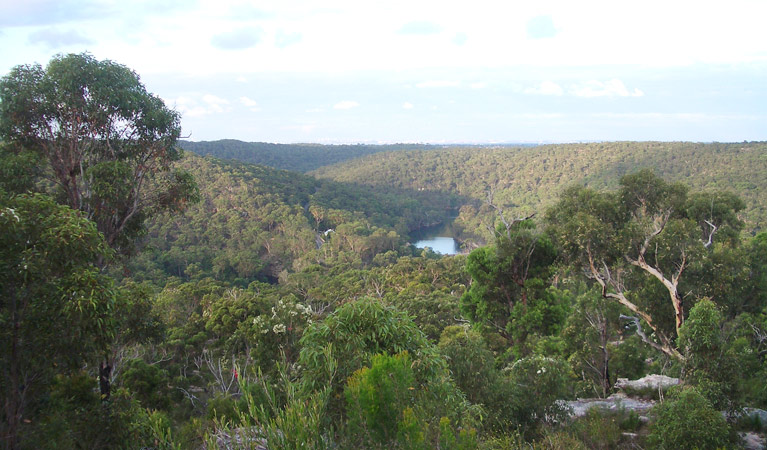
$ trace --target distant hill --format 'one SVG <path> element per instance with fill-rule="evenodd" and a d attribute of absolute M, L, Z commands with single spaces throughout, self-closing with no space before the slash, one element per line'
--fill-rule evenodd
<path fill-rule="evenodd" d="M 175 165 L 193 174 L 200 190 L 201 202 L 190 205 L 183 213 L 159 215 L 148 220 L 147 248 L 129 262 L 129 272 L 142 275 L 136 279 L 149 279 L 160 283 L 170 275 L 184 279 L 199 279 L 207 276 L 244 285 L 255 280 L 276 281 L 284 269 L 290 271 L 312 263 L 341 260 L 361 266 L 371 263 L 376 254 L 391 250 L 399 255 L 410 251 L 407 241 L 409 231 L 444 220 L 466 200 L 456 196 L 435 192 L 377 192 L 372 189 L 318 179 L 298 173 L 256 165 L 188 154 Z"/>
<path fill-rule="evenodd" d="M 624 142 L 546 145 L 534 147 L 455 147 L 426 152 L 412 151 L 380 153 L 315 170 L 311 174 L 341 182 L 356 183 L 382 190 L 389 189 L 450 192 L 475 201 L 465 205 L 457 222 L 467 237 L 474 237 L 480 241 L 488 236 L 487 228 L 494 218 L 494 212 L 485 203 L 488 191 L 494 191 L 494 202 L 516 216 L 538 212 L 554 202 L 564 187 L 574 183 L 584 184 L 597 188 L 615 188 L 622 175 L 644 168 L 650 168 L 665 179 L 681 181 L 695 190 L 723 189 L 735 192 L 746 202 L 747 208 L 743 214 L 747 229 L 752 232 L 767 229 L 767 143 L 745 143 Z"/>
<path fill-rule="evenodd" d="M 256 142 L 247 142 L 228 139 L 226 140 L 193 142 L 189 141 L 182 141 L 180 145 L 184 149 L 202 156 L 210 155 L 222 159 L 229 159 L 281 169 L 299 172 L 307 172 L 321 167 L 380 152 L 403 150 L 418 150 L 431 149 L 440 147 L 420 144 L 358 145 L 283 144 L 276 144 Z"/>

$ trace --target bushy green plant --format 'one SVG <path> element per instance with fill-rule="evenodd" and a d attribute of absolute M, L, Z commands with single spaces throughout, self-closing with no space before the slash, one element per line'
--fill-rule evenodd
<path fill-rule="evenodd" d="M 249 446 L 264 441 L 269 447 L 289 450 L 310 448 L 319 450 L 331 447 L 330 437 L 322 431 L 322 419 L 331 391 L 330 384 L 316 391 L 304 391 L 300 382 L 292 377 L 284 363 L 277 366 L 278 378 L 274 381 L 257 370 L 255 386 L 241 379 L 240 384 L 244 406 L 236 420 L 218 420 L 218 434 L 210 434 L 205 437 L 210 449 L 219 446 L 221 440 L 229 439 Z M 327 346 L 324 350 L 325 371 L 331 375 L 335 373 L 336 363 L 330 354 L 330 350 Z"/>
<path fill-rule="evenodd" d="M 391 441 L 395 438 L 403 418 L 403 409 L 414 403 L 415 393 L 415 379 L 411 366 L 411 361 L 407 351 L 394 356 L 380 354 L 373 357 L 370 367 L 363 368 L 354 373 L 349 379 L 344 390 L 347 406 L 348 425 L 349 429 L 348 435 L 360 438 L 365 442 L 370 441 L 383 444 Z M 409 425 L 403 425 L 407 430 Z"/>
<path fill-rule="evenodd" d="M 88 448 L 105 448 L 126 449 L 149 445 L 153 439 L 148 412 L 124 389 L 115 390 L 108 401 L 104 401 L 94 389 L 92 377 L 84 373 L 75 373 L 68 376 L 60 375 L 55 378 L 50 391 L 48 402 L 38 421 L 32 424 L 22 439 L 22 448 L 58 448 L 65 449 Z"/>
<path fill-rule="evenodd" d="M 533 356 L 515 361 L 508 369 L 508 377 L 513 394 L 510 399 L 512 403 L 514 422 L 524 429 L 526 434 L 534 433 L 538 426 L 544 423 L 563 423 L 569 415 L 569 408 L 561 400 L 570 397 L 569 382 L 569 368 L 566 363 L 558 359 L 538 356 Z"/>
<path fill-rule="evenodd" d="M 611 449 L 616 448 L 621 441 L 622 436 L 621 423 L 621 418 L 619 414 L 611 413 L 596 408 L 592 408 L 587 411 L 585 416 L 579 419 L 572 424 L 571 428 L 576 436 L 590 449 Z"/>
<path fill-rule="evenodd" d="M 170 406 L 170 400 L 168 392 L 168 376 L 167 372 L 156 365 L 151 365 L 140 359 L 133 359 L 128 362 L 126 369 L 122 375 L 122 384 L 129 389 L 145 408 L 167 410 Z"/>
<path fill-rule="evenodd" d="M 716 410 L 709 401 L 694 388 L 684 388 L 676 396 L 657 405 L 653 410 L 655 417 L 650 426 L 649 442 L 654 448 L 667 449 L 694 449 L 735 448 L 731 430 L 721 413 Z"/>
<path fill-rule="evenodd" d="M 439 417 L 439 413 L 450 413 L 452 407 L 450 395 L 439 395 L 440 405 L 434 405 L 431 391 L 445 392 L 445 383 L 436 382 L 428 385 L 419 385 L 411 366 L 412 362 L 407 351 L 393 356 L 381 354 L 374 356 L 369 367 L 358 370 L 348 381 L 344 392 L 347 404 L 348 421 L 345 436 L 348 445 L 362 446 L 366 448 L 391 448 L 414 449 L 428 448 L 463 449 L 476 448 L 476 431 L 470 427 L 458 427 L 446 416 Z"/>
<path fill-rule="evenodd" d="M 714 408 L 732 410 L 736 408 L 739 403 L 738 381 L 738 371 L 735 355 L 731 352 L 726 344 L 721 328 L 723 317 L 713 302 L 707 299 L 702 299 L 691 310 L 688 318 L 680 330 L 678 344 L 685 354 L 684 369 L 684 378 L 685 382 L 692 385 L 713 404 Z"/>

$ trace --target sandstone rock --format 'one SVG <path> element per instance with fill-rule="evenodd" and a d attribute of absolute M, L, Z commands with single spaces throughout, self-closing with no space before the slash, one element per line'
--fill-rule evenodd
<path fill-rule="evenodd" d="M 663 389 L 664 391 L 670 387 L 680 384 L 680 380 L 678 378 L 674 378 L 663 375 L 656 375 L 652 374 L 637 380 L 629 380 L 625 378 L 618 378 L 615 384 L 615 388 L 622 390 L 645 391 Z"/>

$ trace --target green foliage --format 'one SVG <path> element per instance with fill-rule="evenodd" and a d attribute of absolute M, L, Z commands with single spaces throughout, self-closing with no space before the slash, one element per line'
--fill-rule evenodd
<path fill-rule="evenodd" d="M 211 155 L 217 158 L 238 160 L 243 162 L 299 172 L 307 172 L 323 166 L 329 165 L 379 152 L 413 149 L 430 149 L 427 145 L 406 144 L 386 145 L 328 145 L 306 144 L 276 144 L 257 142 L 245 142 L 229 139 L 224 140 L 195 142 L 184 141 L 180 144 L 184 149 L 204 156 Z"/>
<path fill-rule="evenodd" d="M 445 416 L 434 415 L 435 411 L 428 404 L 431 400 L 425 391 L 439 386 L 433 384 L 419 385 L 416 379 L 408 351 L 392 356 L 380 354 L 373 356 L 370 367 L 361 368 L 349 378 L 344 393 L 346 399 L 348 420 L 345 435 L 348 445 L 362 446 L 366 448 L 390 448 L 419 449 L 434 448 L 437 443 L 439 448 L 460 449 L 476 448 L 476 431 L 471 428 L 456 429 L 450 419 Z M 444 405 L 448 399 L 443 397 Z M 447 412 L 443 408 L 439 413 Z"/>
<path fill-rule="evenodd" d="M 57 448 L 68 449 L 91 448 L 111 448 L 128 449 L 151 444 L 151 427 L 148 413 L 130 395 L 127 391 L 119 390 L 113 394 L 108 402 L 103 402 L 94 388 L 93 378 L 82 372 L 77 372 L 68 376 L 58 375 L 51 385 L 49 397 L 41 415 L 30 425 L 23 437 L 22 448 Z"/>
<path fill-rule="evenodd" d="M 18 432 L 22 415 L 34 417 L 34 412 L 24 408 L 44 395 L 47 385 L 55 374 L 71 369 L 78 369 L 104 351 L 115 334 L 115 292 L 112 282 L 92 265 L 99 258 L 109 258 L 112 254 L 94 225 L 75 210 L 55 203 L 48 197 L 38 194 L 0 197 L 0 299 L 0 343 L 0 382 L 7 407 L 3 432 L 15 437 Z"/>
<path fill-rule="evenodd" d="M 306 329 L 300 343 L 302 347 L 298 363 L 303 369 L 304 380 L 310 388 L 317 389 L 330 381 L 332 377 L 324 371 L 325 357 L 322 349 L 328 345 L 332 346 L 334 358 L 338 361 L 337 378 L 333 379 L 333 385 L 340 393 L 340 387 L 353 372 L 369 364 L 373 356 L 380 353 L 396 354 L 406 350 L 410 352 L 417 373 L 432 374 L 444 367 L 444 362 L 434 356 L 424 335 L 415 325 L 406 314 L 385 306 L 378 301 L 368 298 L 363 298 L 344 305 L 320 322 L 315 322 Z"/>
<path fill-rule="evenodd" d="M 570 370 L 566 363 L 557 359 L 538 356 L 534 356 L 518 360 L 507 369 L 512 391 L 511 399 L 513 410 L 513 421 L 528 434 L 534 434 L 542 423 L 562 423 L 569 415 L 569 408 L 559 400 L 568 399 L 571 395 L 568 384 Z"/>
<path fill-rule="evenodd" d="M 422 430 L 413 416 L 412 408 L 407 415 L 404 410 L 414 403 L 416 384 L 409 356 L 406 351 L 393 356 L 380 354 L 373 356 L 370 367 L 363 368 L 354 373 L 347 382 L 344 391 L 347 406 L 348 426 L 347 436 L 357 436 L 363 446 L 368 446 L 371 442 L 377 445 L 388 445 L 396 439 L 399 431 L 412 440 L 414 432 Z"/>
<path fill-rule="evenodd" d="M 554 204 L 569 184 L 575 183 L 597 189 L 617 188 L 621 175 L 647 167 L 665 179 L 681 181 L 695 191 L 734 191 L 746 204 L 742 213 L 749 231 L 763 230 L 767 223 L 762 192 L 767 184 L 767 160 L 763 157 L 766 143 L 736 143 L 602 142 L 521 147 L 454 147 L 431 150 L 381 153 L 318 169 L 312 172 L 318 176 L 344 182 L 358 183 L 384 190 L 394 186 L 422 192 L 450 192 L 471 200 L 464 203 L 455 225 L 461 232 L 461 241 L 490 242 L 494 237 L 496 211 L 484 203 L 488 187 L 493 188 L 498 205 L 513 205 L 521 216 L 539 212 Z"/>
<path fill-rule="evenodd" d="M 23 193 L 35 191 L 35 181 L 40 175 L 41 169 L 38 164 L 38 157 L 34 152 L 22 149 L 18 146 L 12 146 L 0 141 L 0 190 L 4 190 L 9 193 Z"/>
<path fill-rule="evenodd" d="M 493 355 L 487 348 L 481 335 L 475 331 L 463 326 L 451 326 L 444 329 L 438 345 L 440 353 L 446 357 L 451 374 L 458 387 L 467 395 L 467 399 L 473 403 L 487 405 L 493 404 L 496 397 L 494 389 L 500 375 L 495 367 Z"/>
<path fill-rule="evenodd" d="M 177 210 L 196 198 L 196 187 L 187 175 L 169 172 L 169 164 L 182 156 L 176 144 L 181 132 L 179 114 L 166 107 L 161 99 L 147 92 L 136 74 L 128 68 L 110 61 L 99 61 L 88 54 L 56 55 L 44 70 L 40 65 L 17 66 L 0 81 L 0 137 L 11 144 L 37 152 L 50 168 L 46 173 L 59 188 L 58 195 L 63 203 L 82 211 L 104 235 L 108 244 L 123 254 L 133 253 L 135 239 L 144 233 L 144 217 L 164 210 Z"/>
<path fill-rule="evenodd" d="M 737 382 L 740 371 L 734 354 L 730 352 L 722 335 L 721 325 L 724 319 L 714 303 L 709 300 L 705 299 L 698 302 L 690 311 L 689 317 L 680 331 L 678 342 L 680 348 L 684 349 L 685 358 L 684 365 L 684 378 L 686 383 L 697 387 L 698 392 L 709 400 L 716 409 L 734 410 L 740 402 Z"/>
<path fill-rule="evenodd" d="M 483 247 L 473 251 L 466 260 L 466 271 L 472 276 L 473 282 L 461 299 L 462 309 L 470 319 L 499 330 L 514 344 L 521 346 L 530 334 L 548 335 L 558 332 L 567 312 L 567 307 L 554 292 L 546 290 L 546 282 L 556 255 L 553 245 L 549 239 L 536 233 L 530 220 L 512 224 L 508 229 L 497 234 L 495 246 Z"/>
<path fill-rule="evenodd" d="M 134 396 L 140 402 L 143 407 L 158 410 L 167 410 L 170 406 L 170 401 L 168 389 L 168 376 L 167 372 L 155 365 L 146 364 L 142 359 L 133 359 L 128 362 L 121 378 L 122 383 Z"/>
<path fill-rule="evenodd" d="M 590 408 L 585 415 L 570 426 L 575 435 L 590 449 L 613 449 L 618 447 L 622 439 L 622 432 L 620 419 L 619 415 L 606 413 L 596 408 Z"/>
<path fill-rule="evenodd" d="M 575 373 L 579 375 L 582 383 L 578 390 L 586 396 L 592 396 L 607 397 L 610 393 L 617 376 L 627 376 L 617 369 L 614 359 L 614 346 L 610 344 L 619 337 L 619 309 L 617 304 L 602 297 L 601 292 L 594 288 L 587 290 L 582 286 L 578 287 L 585 290 L 576 297 L 573 312 L 567 319 L 563 335 L 565 343 L 565 354 Z M 626 344 L 621 343 L 618 348 Z"/>
<path fill-rule="evenodd" d="M 270 448 L 291 449 L 302 449 L 309 448 L 316 449 L 333 448 L 328 435 L 324 434 L 321 427 L 323 416 L 331 391 L 329 384 L 315 391 L 307 392 L 302 389 L 301 383 L 291 377 L 285 365 L 278 365 L 278 379 L 272 380 L 257 371 L 255 386 L 249 387 L 245 380 L 241 384 L 244 401 L 244 407 L 234 429 L 232 422 L 220 424 L 218 436 L 210 436 L 207 440 L 215 442 L 216 437 L 221 438 L 223 434 L 232 437 L 238 437 L 243 442 L 257 442 L 263 439 Z M 330 353 L 330 347 L 323 349 L 325 367 L 323 369 L 324 373 L 334 374 L 336 364 Z M 220 447 L 220 441 L 213 446 Z"/>
<path fill-rule="evenodd" d="M 706 398 L 693 388 L 684 389 L 675 397 L 657 405 L 653 410 L 655 417 L 650 426 L 649 442 L 654 448 L 675 449 L 730 448 L 736 448 L 730 427 L 720 413 L 716 410 Z"/>

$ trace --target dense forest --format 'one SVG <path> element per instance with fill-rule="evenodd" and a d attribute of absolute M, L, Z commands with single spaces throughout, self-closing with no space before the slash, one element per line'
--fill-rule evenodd
<path fill-rule="evenodd" d="M 492 192 L 494 204 L 511 208 L 520 215 L 539 212 L 554 203 L 564 188 L 576 183 L 599 189 L 615 189 L 622 175 L 649 167 L 660 177 L 681 182 L 696 190 L 727 190 L 738 193 L 747 206 L 741 213 L 747 231 L 753 234 L 763 229 L 767 221 L 767 214 L 762 197 L 767 183 L 767 145 L 763 143 L 730 143 L 605 142 L 585 144 L 562 144 L 531 147 L 463 148 L 455 147 L 428 152 L 414 151 L 380 153 L 334 165 L 319 168 L 312 172 L 315 176 L 374 187 L 384 191 L 391 188 L 454 193 L 477 201 L 463 208 L 457 224 L 465 230 L 466 238 L 482 242 L 492 236 L 478 219 L 492 217 L 495 210 L 488 205 L 488 194 Z"/>
<path fill-rule="evenodd" d="M 182 152 L 179 116 L 143 88 L 135 72 L 85 54 L 54 57 L 47 67 L 21 65 L 0 81 L 0 381 L 3 407 L 0 431 L 6 448 L 390 448 L 413 449 L 632 448 L 741 448 L 744 436 L 763 434 L 767 392 L 767 236 L 763 230 L 767 179 L 767 144 L 607 143 L 491 148 L 375 148 L 295 146 L 281 162 L 252 163 Z M 450 257 L 413 247 L 411 234 L 420 228 L 454 220 L 468 252 Z M 577 415 L 572 401 L 577 398 L 610 398 L 643 397 L 649 410 L 595 408 Z M 618 379 L 636 380 L 651 373 L 679 379 L 673 388 L 619 388 Z M 255 153 L 235 146 L 216 155 L 251 161 Z M 273 166 L 306 162 L 290 171 Z"/>
<path fill-rule="evenodd" d="M 402 150 L 421 150 L 433 148 L 439 148 L 429 145 L 407 144 L 375 145 L 366 144 L 350 145 L 287 144 L 255 143 L 228 139 L 226 140 L 196 142 L 192 141 L 180 141 L 180 146 L 185 150 L 204 156 L 208 155 L 224 159 L 233 159 L 249 163 L 268 166 L 280 169 L 301 172 L 307 172 L 320 167 L 345 161 L 380 152 Z"/>

